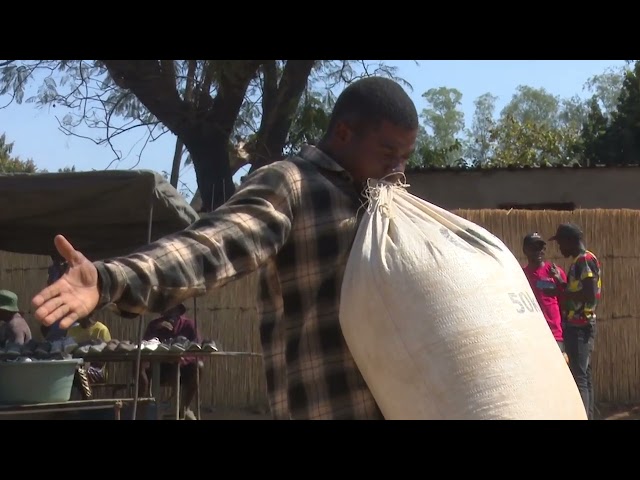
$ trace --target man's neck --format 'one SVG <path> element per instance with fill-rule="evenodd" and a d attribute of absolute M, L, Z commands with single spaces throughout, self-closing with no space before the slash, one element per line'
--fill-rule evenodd
<path fill-rule="evenodd" d="M 528 261 L 528 264 L 529 268 L 533 269 L 537 269 L 543 267 L 545 263 L 544 259 L 540 261 L 539 261 L 531 262 L 533 261 Z"/>
<path fill-rule="evenodd" d="M 18 315 L 19 317 L 19 313 L 12 313 L 14 314 L 4 315 L 0 318 L 1 323 L 2 322 L 8 322 L 17 317 Z"/>
<path fill-rule="evenodd" d="M 317 148 L 343 168 L 345 168 L 344 162 L 339 154 L 338 155 L 332 146 L 331 146 L 329 141 L 325 138 L 322 138 L 315 147 Z"/>
<path fill-rule="evenodd" d="M 348 166 L 342 157 L 338 154 L 334 150 L 327 139 L 323 137 L 323 139 L 319 141 L 316 147 L 329 157 L 346 171 L 349 172 Z M 358 192 L 360 194 L 365 185 L 366 182 L 359 182 L 354 180 L 353 182 L 354 186 Z"/>
<path fill-rule="evenodd" d="M 586 247 L 581 243 L 571 254 L 572 258 L 575 258 L 586 252 Z"/>

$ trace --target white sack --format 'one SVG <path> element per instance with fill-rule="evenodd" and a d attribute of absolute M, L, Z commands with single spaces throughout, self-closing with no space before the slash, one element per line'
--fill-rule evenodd
<path fill-rule="evenodd" d="M 370 188 L 371 200 L 361 222 L 348 262 L 342 287 L 340 317 L 343 333 L 352 354 L 386 419 L 587 419 L 583 403 L 569 369 L 553 337 L 518 261 L 500 240 L 481 227 L 412 195 L 401 186 L 380 182 Z"/>

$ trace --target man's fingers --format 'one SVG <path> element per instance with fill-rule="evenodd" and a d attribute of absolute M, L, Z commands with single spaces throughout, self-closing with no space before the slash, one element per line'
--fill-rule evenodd
<path fill-rule="evenodd" d="M 79 316 L 76 312 L 72 311 L 61 320 L 59 325 L 63 329 L 67 329 L 73 325 L 79 318 Z"/>
<path fill-rule="evenodd" d="M 57 235 L 54 239 L 54 243 L 58 252 L 67 262 L 71 263 L 75 260 L 78 253 L 68 240 L 62 235 Z"/>
<path fill-rule="evenodd" d="M 45 325 L 51 325 L 65 316 L 69 313 L 70 309 L 69 305 L 68 305 L 63 302 L 57 301 L 57 298 L 49 302 L 48 302 L 35 312 L 36 317 L 42 321 Z"/>
<path fill-rule="evenodd" d="M 55 320 L 50 320 L 51 316 L 56 313 L 56 311 L 64 302 L 61 296 L 57 296 L 52 298 L 41 305 L 34 313 L 37 319 L 43 320 L 48 324 L 57 321 Z"/>
<path fill-rule="evenodd" d="M 64 294 L 46 302 L 38 309 L 34 313 L 37 319 L 41 321 L 45 325 L 51 325 L 57 321 L 62 320 L 60 324 L 61 328 L 66 328 L 72 324 L 81 317 L 82 311 L 85 310 L 73 296 Z"/>
<path fill-rule="evenodd" d="M 43 289 L 40 293 L 33 297 L 32 302 L 33 306 L 39 310 L 46 302 L 53 298 L 58 296 L 61 292 L 60 291 L 59 282 L 54 282 L 53 284 Z"/>

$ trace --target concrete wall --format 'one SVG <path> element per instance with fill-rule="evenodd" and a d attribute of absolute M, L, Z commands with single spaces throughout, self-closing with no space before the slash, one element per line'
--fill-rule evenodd
<path fill-rule="evenodd" d="M 599 208 L 610 209 L 622 208 L 640 209 L 640 167 L 610 167 L 581 169 L 566 168 L 528 169 L 459 172 L 453 171 L 431 171 L 407 173 L 407 180 L 413 193 L 445 209 L 489 209 L 498 208 L 500 204 L 530 204 L 572 202 L 576 204 L 576 208 L 589 209 Z"/>

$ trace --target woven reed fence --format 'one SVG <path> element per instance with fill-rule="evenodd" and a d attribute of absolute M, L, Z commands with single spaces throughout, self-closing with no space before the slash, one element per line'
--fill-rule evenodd
<path fill-rule="evenodd" d="M 594 376 L 598 401 L 610 403 L 640 402 L 640 301 L 635 271 L 640 271 L 640 254 L 635 246 L 640 234 L 640 210 L 584 210 L 573 212 L 478 210 L 462 210 L 455 213 L 483 226 L 502 239 L 522 262 L 521 241 L 526 232 L 537 231 L 547 238 L 553 234 L 558 223 L 573 220 L 585 230 L 587 246 L 600 258 L 603 265 L 603 293 L 599 311 L 598 333 L 594 362 Z M 224 350 L 260 352 L 258 328 L 254 302 L 257 277 L 253 275 L 227 285 L 213 294 L 196 300 L 198 325 L 203 336 L 215 339 Z M 201 385 L 201 397 L 203 405 L 217 407 L 265 407 L 266 393 L 261 358 L 251 358 L 226 358 L 207 359 Z M 31 317 L 30 299 L 46 282 L 48 258 L 0 252 L 0 288 L 12 289 L 19 295 L 21 307 L 25 310 L 35 335 L 39 335 L 39 328 Z M 100 314 L 99 318 L 109 327 L 114 338 L 135 340 L 137 333 L 137 320 L 125 320 L 109 312 Z M 554 245 L 549 245 L 548 258 L 566 269 L 569 261 L 562 258 Z M 113 374 L 117 381 L 127 381 L 128 374 L 122 367 L 116 367 Z M 193 315 L 193 304 L 188 302 L 189 313 Z"/>
<path fill-rule="evenodd" d="M 640 210 L 604 210 L 594 209 L 571 212 L 543 211 L 460 210 L 455 213 L 486 228 L 497 236 L 501 238 L 523 264 L 522 239 L 527 232 L 537 231 L 546 238 L 552 237 L 559 223 L 570 221 L 580 225 L 585 234 L 585 244 L 602 262 L 602 298 L 598 310 L 598 322 L 593 364 L 596 401 L 608 403 L 623 403 L 640 402 L 640 302 L 638 274 L 640 270 L 640 252 L 637 247 L 640 230 Z M 547 258 L 566 270 L 570 262 L 561 256 L 554 243 L 548 245 Z"/>
<path fill-rule="evenodd" d="M 197 298 L 195 310 L 199 332 L 203 338 L 214 339 L 223 350 L 261 353 L 257 317 L 255 306 L 256 276 L 251 276 L 228 284 L 211 295 Z M 203 359 L 205 365 L 201 378 L 201 400 L 203 407 L 267 408 L 266 388 L 261 357 L 218 357 Z M 49 258 L 45 257 L 0 252 L 0 288 L 12 289 L 19 297 L 19 301 L 35 337 L 41 338 L 39 325 L 33 318 L 30 300 L 46 283 Z M 124 319 L 109 311 L 99 313 L 96 318 L 107 325 L 113 338 L 136 340 L 138 331 L 138 319 Z M 131 364 L 121 363 L 108 364 L 110 382 L 127 383 L 132 381 Z M 193 317 L 194 305 L 191 300 L 185 303 L 188 309 L 187 314 Z M 108 391 L 99 391 L 96 396 L 108 396 Z M 153 317 L 144 318 L 145 326 Z M 168 389 L 163 389 L 163 394 L 168 395 Z"/>

